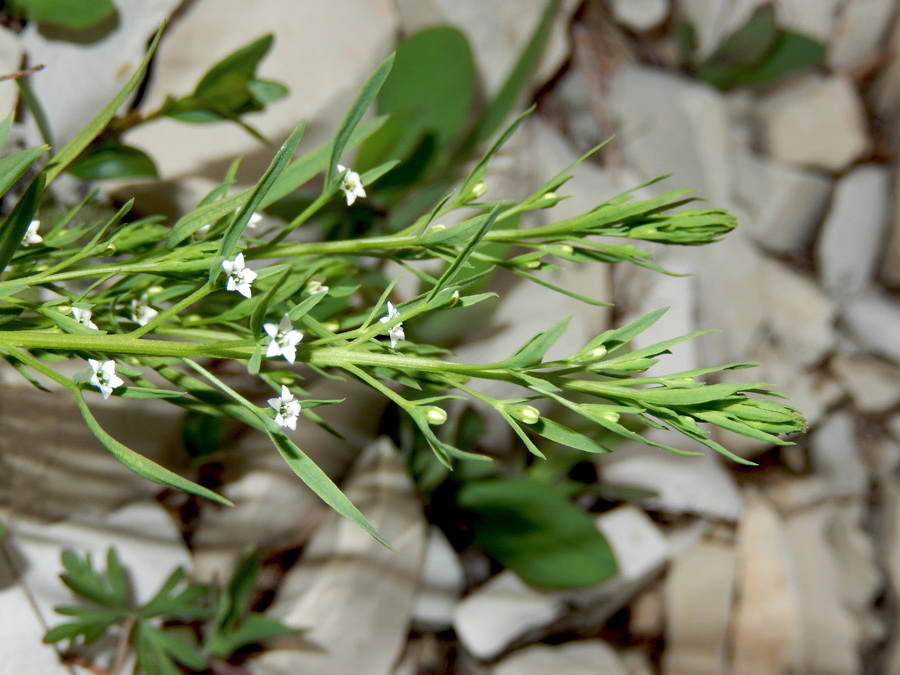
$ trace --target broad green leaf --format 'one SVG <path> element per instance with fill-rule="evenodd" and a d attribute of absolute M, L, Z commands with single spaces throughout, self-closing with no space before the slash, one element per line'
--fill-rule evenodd
<path fill-rule="evenodd" d="M 14 11 L 23 15 L 26 19 L 40 23 L 52 24 L 74 29 L 86 29 L 103 21 L 114 17 L 117 12 L 112 0 L 14 0 L 9 3 Z"/>
<path fill-rule="evenodd" d="M 439 148 L 443 148 L 461 133 L 467 121 L 477 82 L 474 62 L 468 41 L 458 29 L 446 25 L 424 30 L 408 38 L 397 47 L 393 67 L 376 98 L 376 105 L 379 113 L 397 116 L 398 124 L 388 123 L 377 136 L 372 137 L 361 149 L 360 156 L 361 166 L 371 166 L 380 161 L 406 156 L 422 133 L 432 134 Z"/>
<path fill-rule="evenodd" d="M 456 498 L 457 506 L 470 514 L 466 521 L 472 529 L 477 544 L 490 556 L 519 575 L 525 582 L 535 586 L 555 589 L 574 588 L 598 584 L 614 576 L 617 568 L 611 548 L 590 517 L 565 499 L 559 489 L 527 478 L 466 483 L 459 491 Z"/>
<path fill-rule="evenodd" d="M 51 182 L 77 158 L 90 143 L 107 125 L 143 78 L 152 56 L 155 50 L 162 32 L 162 26 L 152 40 L 144 58 L 123 88 L 117 94 L 90 123 L 53 156 L 45 170 L 47 184 Z"/>
<path fill-rule="evenodd" d="M 87 180 L 100 180 L 142 177 L 157 177 L 158 173 L 155 164 L 151 158 L 141 150 L 115 142 L 108 142 L 90 146 L 70 165 L 69 171 L 80 178 Z"/>

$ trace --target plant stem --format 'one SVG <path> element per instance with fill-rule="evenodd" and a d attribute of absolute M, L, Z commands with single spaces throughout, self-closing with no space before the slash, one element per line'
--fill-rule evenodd
<path fill-rule="evenodd" d="M 134 615 L 129 615 L 122 627 L 122 633 L 118 643 L 114 660 L 110 671 L 110 675 L 119 675 L 125 664 L 128 652 L 128 648 L 130 643 L 130 635 L 135 624 L 136 618 Z"/>

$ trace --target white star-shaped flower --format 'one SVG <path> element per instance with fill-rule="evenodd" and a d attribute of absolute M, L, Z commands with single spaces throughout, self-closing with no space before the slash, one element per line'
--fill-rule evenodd
<path fill-rule="evenodd" d="M 261 223 L 263 219 L 263 215 L 257 212 L 251 214 L 248 220 L 247 227 L 253 229 L 257 228 L 257 226 Z"/>
<path fill-rule="evenodd" d="M 71 313 L 77 322 L 91 329 L 98 329 L 97 325 L 92 320 L 92 311 L 89 309 L 78 308 L 73 306 L 71 309 Z"/>
<path fill-rule="evenodd" d="M 113 390 L 124 384 L 124 381 L 115 373 L 115 361 L 111 360 L 100 362 L 94 359 L 88 359 L 88 362 L 93 372 L 89 382 L 98 388 L 103 395 L 104 399 L 108 399 Z"/>
<path fill-rule="evenodd" d="M 294 330 L 289 316 L 285 314 L 278 325 L 271 323 L 265 323 L 263 327 L 264 332 L 271 338 L 266 353 L 267 357 L 283 356 L 290 363 L 294 363 L 296 356 L 296 345 L 301 342 L 304 336 L 302 332 Z"/>
<path fill-rule="evenodd" d="M 22 242 L 24 246 L 28 246 L 41 243 L 44 239 L 37 233 L 41 223 L 40 220 L 32 220 L 29 225 L 23 237 Z"/>
<path fill-rule="evenodd" d="M 293 395 L 287 387 L 282 384 L 281 396 L 269 399 L 268 404 L 276 410 L 275 422 L 281 427 L 296 430 L 296 426 L 297 420 L 301 411 L 301 403 L 295 399 Z"/>
<path fill-rule="evenodd" d="M 247 298 L 251 298 L 251 284 L 258 274 L 245 266 L 244 258 L 242 253 L 238 253 L 233 261 L 226 260 L 221 263 L 224 270 L 228 276 L 226 283 L 226 289 L 229 291 L 235 291 Z"/>
<path fill-rule="evenodd" d="M 145 294 L 139 299 L 132 299 L 131 304 L 131 319 L 141 326 L 145 326 L 158 315 L 158 311 L 148 305 L 148 296 Z"/>
<path fill-rule="evenodd" d="M 358 197 L 365 198 L 366 193 L 358 173 L 348 169 L 338 163 L 337 167 L 338 171 L 343 174 L 340 189 L 344 192 L 348 206 L 352 205 Z"/>
<path fill-rule="evenodd" d="M 401 321 L 387 330 L 391 341 L 391 348 L 396 348 L 397 341 L 405 339 L 404 331 L 402 325 Z M 381 318 L 380 321 L 382 324 L 386 324 L 400 316 L 399 313 L 389 300 L 387 303 L 388 312 L 387 316 Z"/>

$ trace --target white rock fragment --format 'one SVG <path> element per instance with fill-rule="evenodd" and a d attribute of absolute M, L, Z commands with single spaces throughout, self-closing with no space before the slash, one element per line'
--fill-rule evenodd
<path fill-rule="evenodd" d="M 802 653 L 796 672 L 836 675 L 860 672 L 859 651 L 862 628 L 857 618 L 845 604 L 843 571 L 834 555 L 829 532 L 836 508 L 826 503 L 794 515 L 786 520 L 786 537 L 794 564 L 798 592 L 800 612 L 798 627 L 801 633 Z"/>
<path fill-rule="evenodd" d="M 860 452 L 860 448 L 856 439 L 853 420 L 849 412 L 841 411 L 827 416 L 823 424 L 813 432 L 810 438 L 810 455 L 814 469 L 828 480 L 833 495 L 841 497 L 856 496 L 864 496 L 868 489 L 868 472 Z"/>
<path fill-rule="evenodd" d="M 875 352 L 892 360 L 896 363 L 900 363 L 900 342 L 897 338 L 900 333 L 900 305 L 890 297 L 875 290 L 855 299 L 844 310 L 844 320 L 850 331 L 859 342 Z"/>
<path fill-rule="evenodd" d="M 841 590 L 845 604 L 857 615 L 860 625 L 865 626 L 874 607 L 874 603 L 883 583 L 873 539 L 865 529 L 866 514 L 861 500 L 841 505 L 836 511 L 828 531 L 836 562 L 841 574 L 842 583 Z"/>
<path fill-rule="evenodd" d="M 733 672 L 745 675 L 787 675 L 794 672 L 800 656 L 801 640 L 798 624 L 800 607 L 794 571 L 784 527 L 777 513 L 765 499 L 757 495 L 749 495 L 745 501 L 745 512 L 738 526 L 738 572 L 737 593 L 739 600 L 733 620 Z"/>
<path fill-rule="evenodd" d="M 22 47 L 15 33 L 5 27 L 0 27 L 0 70 L 0 74 L 13 73 L 21 68 L 23 51 Z M 19 89 L 12 79 L 0 82 L 0 119 L 4 119 L 14 112 L 18 98 Z"/>
<path fill-rule="evenodd" d="M 877 50 L 890 26 L 890 20 L 896 9 L 896 2 L 892 0 L 845 0 L 839 7 L 839 11 L 828 43 L 827 64 L 830 69 L 838 71 L 852 67 L 870 56 Z"/>
<path fill-rule="evenodd" d="M 302 147 L 308 149 L 331 138 L 362 83 L 391 49 L 399 24 L 393 4 L 386 0 L 335 0 L 325 3 L 284 0 L 257 0 L 249 12 L 244 0 L 207 0 L 186 5 L 168 29 L 154 60 L 154 73 L 141 106 L 144 111 L 155 110 L 169 94 L 188 95 L 211 65 L 260 36 L 273 32 L 275 39 L 271 50 L 259 66 L 258 76 L 283 83 L 289 90 L 289 95 L 267 107 L 264 113 L 252 115 L 249 121 L 269 139 L 280 143 L 302 118 L 309 121 Z M 151 153 L 164 179 L 199 174 L 218 183 L 233 157 L 244 156 L 238 180 L 258 179 L 271 159 L 271 151 L 263 151 L 258 141 L 237 125 L 229 123 L 189 124 L 162 118 L 132 131 L 127 137 L 128 142 Z M 297 63 L 318 65 L 314 67 L 298 67 Z"/>
<path fill-rule="evenodd" d="M 779 262 L 763 258 L 761 262 L 762 284 L 766 309 L 766 322 L 771 331 L 771 338 L 779 351 L 786 359 L 806 366 L 818 363 L 834 346 L 837 336 L 833 326 L 835 311 L 832 303 L 826 294 L 811 280 Z"/>
<path fill-rule="evenodd" d="M 545 675 L 549 673 L 571 673 L 575 675 L 582 673 L 601 673 L 605 675 L 629 675 L 614 649 L 604 642 L 597 640 L 582 640 L 553 646 L 543 645 L 535 645 L 515 652 L 501 661 L 490 670 L 490 675 Z"/>
<path fill-rule="evenodd" d="M 513 572 L 506 570 L 495 577 L 466 597 L 455 608 L 453 625 L 458 636 L 469 652 L 481 659 L 490 659 L 498 654 L 517 637 L 532 629 L 547 625 L 563 615 L 564 609 L 557 593 L 539 592 L 525 584 Z"/>
<path fill-rule="evenodd" d="M 886 285 L 894 289 L 900 289 L 900 206 L 894 201 L 889 222 L 889 231 L 886 245 L 886 249 L 880 269 L 880 276 Z M 895 172 L 893 183 L 894 195 L 900 194 L 900 172 Z M 897 61 L 897 81 L 900 82 L 900 57 Z M 900 36 L 897 43 L 900 44 Z M 897 32 L 900 33 L 900 27 Z"/>
<path fill-rule="evenodd" d="M 597 527 L 606 538 L 613 550 L 618 567 L 617 575 L 608 583 L 640 581 L 660 568 L 669 557 L 669 544 L 658 528 L 642 510 L 629 506 L 621 506 L 598 517 L 596 521 Z"/>
<path fill-rule="evenodd" d="M 621 25 L 638 33 L 645 33 L 658 27 L 667 17 L 670 9 L 668 0 L 613 0 L 611 7 L 614 19 Z"/>
<path fill-rule="evenodd" d="M 827 76 L 812 74 L 798 78 L 793 78 L 762 99 L 757 108 L 762 135 L 767 151 L 775 160 L 789 164 L 837 172 L 842 170 L 865 153 L 869 146 L 864 109 L 852 82 L 843 76 Z"/>
<path fill-rule="evenodd" d="M 672 455 L 659 450 L 639 446 L 601 458 L 600 464 L 603 482 L 638 487 L 654 491 L 658 495 L 641 503 L 647 508 L 677 514 L 689 513 L 718 519 L 737 520 L 741 511 L 741 497 L 731 473 L 724 468 L 722 460 L 712 451 L 696 457 L 684 457 Z M 672 444 L 676 447 L 685 447 L 685 443 L 671 435 L 664 436 L 651 434 L 652 439 Z"/>
<path fill-rule="evenodd" d="M 618 122 L 622 149 L 626 158 L 642 179 L 654 178 L 667 173 L 674 173 L 678 183 L 698 189 L 703 197 L 716 204 L 727 201 L 731 184 L 731 135 L 725 98 L 712 87 L 675 73 L 627 62 L 614 74 L 609 101 L 610 112 Z"/>
<path fill-rule="evenodd" d="M 883 249 L 883 241 L 889 212 L 891 176 L 888 167 L 864 165 L 855 168 L 836 183 L 832 203 L 822 228 L 815 251 L 816 262 L 823 285 L 827 291 L 837 298 L 842 299 L 864 290 L 872 280 Z"/>
<path fill-rule="evenodd" d="M 29 82 L 41 104 L 57 144 L 65 143 L 101 111 L 126 83 L 144 57 L 148 39 L 180 4 L 180 0 L 126 0 L 116 3 L 117 15 L 115 27 L 97 40 L 85 40 L 62 29 L 47 31 L 37 23 L 30 21 L 19 37 L 31 63 L 45 64 L 46 68 Z M 35 144 L 43 142 L 33 120 L 29 125 L 30 140 Z M 156 158 L 156 147 L 150 152 Z"/>
<path fill-rule="evenodd" d="M 397 550 L 391 552 L 356 524 L 333 511 L 328 513 L 296 566 L 286 574 L 270 613 L 290 625 L 306 627 L 303 639 L 316 647 L 308 650 L 276 649 L 267 651 L 254 662 L 254 672 L 264 675 L 293 675 L 297 673 L 371 673 L 375 675 L 389 675 L 402 653 L 407 639 L 417 580 L 421 572 L 427 531 L 423 515 L 408 474 L 395 449 L 386 438 L 371 444 L 361 456 L 343 487 L 344 493 L 366 516 L 369 521 Z"/>
<path fill-rule="evenodd" d="M 838 9 L 845 0 L 775 0 L 776 19 L 780 28 L 798 33 L 826 44 L 831 36 Z"/>
<path fill-rule="evenodd" d="M 883 509 L 884 516 L 879 524 L 878 541 L 882 542 L 882 558 L 889 588 L 896 594 L 900 594 L 900 481 L 892 476 L 886 476 L 881 482 L 881 488 L 884 494 Z M 893 634 L 888 645 L 885 672 L 900 672 L 900 636 Z"/>
<path fill-rule="evenodd" d="M 760 245 L 769 251 L 779 254 L 789 254 L 796 253 L 809 243 L 825 211 L 831 188 L 831 181 L 819 174 L 801 169 L 785 166 L 748 152 L 740 152 L 736 159 L 735 197 L 747 212 L 748 216 L 742 223 L 751 237 Z"/>
<path fill-rule="evenodd" d="M 868 414 L 884 412 L 900 402 L 900 369 L 880 359 L 862 353 L 858 354 L 839 354 L 830 359 L 829 366 L 841 385 L 847 392 L 858 410 Z"/>
<path fill-rule="evenodd" d="M 453 622 L 453 611 L 465 585 L 464 573 L 457 554 L 441 530 L 435 527 L 430 527 L 422 575 L 413 612 L 414 622 L 430 631 L 440 631 L 451 627 Z"/>
<path fill-rule="evenodd" d="M 663 675 L 672 675 L 726 672 L 725 656 L 733 595 L 736 555 L 733 546 L 709 540 L 702 542 L 688 552 L 677 557 L 670 568 L 665 581 L 666 611 L 666 648 L 663 654 Z"/>

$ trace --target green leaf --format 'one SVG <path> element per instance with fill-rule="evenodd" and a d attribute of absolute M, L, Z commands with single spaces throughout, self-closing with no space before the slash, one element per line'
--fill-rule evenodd
<path fill-rule="evenodd" d="M 490 556 L 515 572 L 527 583 L 535 586 L 555 589 L 574 588 L 598 584 L 614 576 L 617 569 L 612 550 L 589 516 L 566 500 L 559 489 L 527 478 L 506 479 L 465 484 L 455 497 L 458 507 L 472 515 L 467 522 L 472 528 L 477 544 Z"/>
<path fill-rule="evenodd" d="M 217 634 L 205 644 L 205 651 L 213 657 L 226 658 L 244 646 L 263 642 L 276 637 L 299 633 L 301 629 L 285 625 L 276 619 L 259 613 L 253 613 L 248 616 L 236 629 L 224 634 Z"/>
<path fill-rule="evenodd" d="M 14 153 L 0 159 L 0 195 L 4 195 L 21 177 L 43 153 L 49 150 L 49 146 L 39 146 Z"/>
<path fill-rule="evenodd" d="M 571 318 L 570 316 L 559 321 L 552 327 L 535 335 L 508 358 L 501 362 L 497 367 L 512 369 L 523 368 L 539 364 L 546 353 L 563 334 Z"/>
<path fill-rule="evenodd" d="M 77 158 L 90 143 L 108 124 L 132 92 L 143 78 L 152 56 L 155 50 L 162 32 L 162 26 L 152 40 L 144 58 L 123 88 L 101 111 L 93 120 L 52 157 L 45 170 L 47 185 L 51 182 Z"/>
<path fill-rule="evenodd" d="M 107 566 L 106 573 L 110 589 L 114 597 L 118 600 L 121 605 L 126 606 L 129 601 L 130 594 L 127 579 L 123 568 L 116 552 L 114 548 L 110 547 L 107 553 Z"/>
<path fill-rule="evenodd" d="M 114 16 L 117 10 L 111 0 L 15 0 L 11 4 L 13 10 L 19 13 L 29 20 L 43 23 L 52 24 L 74 29 L 86 29 Z"/>
<path fill-rule="evenodd" d="M 144 152 L 136 148 L 115 142 L 106 142 L 90 146 L 68 167 L 70 172 L 80 178 L 87 180 L 100 180 L 142 177 L 158 177 L 157 169 L 152 159 Z"/>
<path fill-rule="evenodd" d="M 230 501 L 212 491 L 174 473 L 124 445 L 107 433 L 99 424 L 90 411 L 80 391 L 75 388 L 76 404 L 90 430 L 95 436 L 122 464 L 139 475 L 150 480 L 169 487 L 196 495 L 227 506 L 234 506 Z"/>
<path fill-rule="evenodd" d="M 727 38 L 709 58 L 710 62 L 729 65 L 736 68 L 749 66 L 756 63 L 766 55 L 775 43 L 778 29 L 775 20 L 775 11 L 771 5 L 763 5 L 756 10 L 747 23 Z"/>
<path fill-rule="evenodd" d="M 336 171 L 342 155 L 363 115 L 377 94 L 391 70 L 396 55 L 390 54 L 376 69 L 366 82 L 346 114 L 335 136 L 328 163 L 323 191 L 328 192 L 337 179 Z"/>
<path fill-rule="evenodd" d="M 442 26 L 424 30 L 410 37 L 398 46 L 393 67 L 377 96 L 376 103 L 379 113 L 397 116 L 398 124 L 388 123 L 378 135 L 372 137 L 361 150 L 358 162 L 362 166 L 371 166 L 377 162 L 405 156 L 412 150 L 421 134 L 428 133 L 433 135 L 439 148 L 443 148 L 460 134 L 465 126 L 473 100 L 477 82 L 474 60 L 466 36 L 454 27 Z"/>
<path fill-rule="evenodd" d="M 267 170 L 255 187 L 241 210 L 224 234 L 217 254 L 210 269 L 209 283 L 214 283 L 221 271 L 221 260 L 233 258 L 241 235 L 253 212 L 259 208 L 263 199 L 278 177 L 288 165 L 301 139 L 305 129 L 305 123 L 301 122 L 288 137 L 274 157 Z"/>
<path fill-rule="evenodd" d="M 0 274 L 5 270 L 22 241 L 30 223 L 34 218 L 44 192 L 45 184 L 43 174 L 38 174 L 0 226 Z"/>
<path fill-rule="evenodd" d="M 541 416 L 537 422 L 529 427 L 537 433 L 547 439 L 565 446 L 571 448 L 594 454 L 604 454 L 612 451 L 588 437 L 565 426 Z"/>
<path fill-rule="evenodd" d="M 259 64 L 271 48 L 275 36 L 268 34 L 230 54 L 210 68 L 197 85 L 191 96 L 168 102 L 163 109 L 166 115 L 183 121 L 198 123 L 217 121 L 223 119 L 237 120 L 240 115 L 264 109 L 265 105 L 286 95 L 288 89 L 279 83 L 256 79 L 255 74 Z"/>

